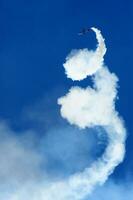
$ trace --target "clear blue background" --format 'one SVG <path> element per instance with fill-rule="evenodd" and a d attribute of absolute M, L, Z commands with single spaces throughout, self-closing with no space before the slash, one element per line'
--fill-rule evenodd
<path fill-rule="evenodd" d="M 105 61 L 111 71 L 115 72 L 120 79 L 119 98 L 120 98 L 117 102 L 117 108 L 124 119 L 128 131 L 127 148 L 127 152 L 125 160 L 115 171 L 113 176 L 119 179 L 122 179 L 130 175 L 130 179 L 133 174 L 132 170 L 133 166 L 132 156 L 133 152 L 133 129 L 132 110 L 133 95 L 132 91 L 133 83 L 132 79 L 133 67 L 132 63 L 133 31 L 132 21 L 133 17 L 133 4 L 131 0 L 126 1 L 124 0 L 113 1 L 101 0 L 97 1 L 83 0 L 59 0 L 55 1 L 47 0 L 42 1 L 28 0 L 1 0 L 0 3 L 0 118 L 10 121 L 11 126 L 14 128 L 22 128 L 21 120 L 18 120 L 23 110 L 27 107 L 38 101 L 50 92 L 55 90 L 62 91 L 56 96 L 61 96 L 63 92 L 67 91 L 70 86 L 73 85 L 72 81 L 66 79 L 62 65 L 71 49 L 76 48 L 82 48 L 86 47 L 91 48 L 95 48 L 96 42 L 95 35 L 91 33 L 80 38 L 77 34 L 82 27 L 89 27 L 94 26 L 100 28 L 106 40 L 106 44 L 108 49 L 105 59 Z M 84 81 L 82 84 L 86 85 L 88 81 Z M 53 101 L 54 105 L 57 108 L 56 101 Z"/>

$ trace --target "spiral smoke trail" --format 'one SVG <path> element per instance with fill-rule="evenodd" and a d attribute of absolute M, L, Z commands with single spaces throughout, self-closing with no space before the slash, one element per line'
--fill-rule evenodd
<path fill-rule="evenodd" d="M 87 49 L 72 51 L 66 59 L 64 66 L 67 77 L 73 80 L 82 80 L 88 76 L 92 76 L 93 82 L 93 88 L 89 87 L 85 88 L 76 87 L 72 87 L 67 95 L 58 99 L 58 104 L 61 105 L 61 114 L 63 118 L 67 119 L 70 124 L 76 125 L 80 128 L 85 128 L 89 127 L 102 126 L 105 130 L 108 136 L 108 145 L 104 153 L 101 158 L 94 162 L 91 167 L 85 169 L 83 173 L 78 173 L 70 177 L 68 181 L 65 184 L 67 185 L 67 189 L 64 195 L 60 199 L 71 199 L 75 200 L 82 199 L 87 195 L 92 192 L 96 185 L 100 185 L 104 183 L 117 165 L 122 162 L 124 157 L 125 151 L 125 145 L 126 131 L 123 122 L 118 113 L 115 109 L 115 102 L 117 95 L 117 85 L 118 79 L 116 75 L 110 72 L 104 64 L 104 56 L 106 52 L 106 48 L 104 40 L 100 32 L 96 27 L 91 29 L 96 33 L 96 37 L 98 41 L 98 45 L 96 51 L 90 51 Z"/>

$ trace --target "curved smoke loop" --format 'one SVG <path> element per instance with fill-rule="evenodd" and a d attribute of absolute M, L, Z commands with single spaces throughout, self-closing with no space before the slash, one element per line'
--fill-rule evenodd
<path fill-rule="evenodd" d="M 84 172 L 73 175 L 69 179 L 65 184 L 67 185 L 67 189 L 61 199 L 82 199 L 93 190 L 96 185 L 104 183 L 117 165 L 122 162 L 124 157 L 125 151 L 125 145 L 126 131 L 123 122 L 118 113 L 115 109 L 115 100 L 117 96 L 117 83 L 118 79 L 116 75 L 110 72 L 104 64 L 104 56 L 106 52 L 106 48 L 104 40 L 99 30 L 95 28 L 91 28 L 96 34 L 98 42 L 98 48 L 94 51 L 90 51 L 86 49 L 74 51 L 66 58 L 66 62 L 64 65 L 67 77 L 73 80 L 81 80 L 89 76 L 93 75 L 92 79 L 94 84 L 93 88 L 89 87 L 84 89 L 79 87 L 72 87 L 67 95 L 58 99 L 58 104 L 61 105 L 61 113 L 62 117 L 67 119 L 70 123 L 76 125 L 80 128 L 92 127 L 97 126 L 101 126 L 105 129 L 109 139 L 109 143 L 104 153 L 101 158 L 94 162 L 91 167 L 85 169 Z"/>

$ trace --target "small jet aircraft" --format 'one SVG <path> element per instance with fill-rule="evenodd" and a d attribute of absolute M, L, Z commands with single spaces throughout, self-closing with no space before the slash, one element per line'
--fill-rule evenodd
<path fill-rule="evenodd" d="M 84 35 L 90 31 L 92 30 L 89 28 L 84 28 L 77 34 L 80 35 Z"/>

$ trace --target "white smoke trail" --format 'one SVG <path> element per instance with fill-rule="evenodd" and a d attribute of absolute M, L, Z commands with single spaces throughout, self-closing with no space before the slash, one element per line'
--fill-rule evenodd
<path fill-rule="evenodd" d="M 90 194 L 95 187 L 104 183 L 117 165 L 122 162 L 124 157 L 125 151 L 125 145 L 126 131 L 124 127 L 123 122 L 118 113 L 115 109 L 115 100 L 117 96 L 117 83 L 118 79 L 115 74 L 111 73 L 108 69 L 104 64 L 104 60 L 103 58 L 106 52 L 106 48 L 103 37 L 98 29 L 92 28 L 96 35 L 98 42 L 98 46 L 96 51 L 90 51 L 87 49 L 72 51 L 72 53 L 68 56 L 64 65 L 66 72 L 67 76 L 73 80 L 81 80 L 87 77 L 92 75 L 93 84 L 93 88 L 89 87 L 85 88 L 76 87 L 72 87 L 67 95 L 58 99 L 58 104 L 61 105 L 61 113 L 62 117 L 68 120 L 70 124 L 76 125 L 80 128 L 84 129 L 90 127 L 100 126 L 104 128 L 108 136 L 108 145 L 103 155 L 97 160 L 89 167 L 82 172 L 74 174 L 67 179 L 61 181 L 49 182 L 50 183 L 45 182 L 32 184 L 32 186 L 26 186 L 26 190 L 22 188 L 19 192 L 19 190 L 8 199 L 13 200 L 51 200 L 55 199 L 60 200 L 80 200 L 84 199 L 86 195 Z"/>
<path fill-rule="evenodd" d="M 93 163 L 92 166 L 84 170 L 84 172 L 76 174 L 70 178 L 68 182 L 69 183 L 68 190 L 71 192 L 66 194 L 67 198 L 65 199 L 81 199 L 87 194 L 91 193 L 91 192 L 97 184 L 102 184 L 106 181 L 108 177 L 113 171 L 116 166 L 123 160 L 125 151 L 125 143 L 126 131 L 124 127 L 123 122 L 119 116 L 118 112 L 115 109 L 115 101 L 117 94 L 117 83 L 118 79 L 115 74 L 112 74 L 104 64 L 103 59 L 104 55 L 106 52 L 106 48 L 103 37 L 98 29 L 92 28 L 96 35 L 98 42 L 98 46 L 96 51 L 90 51 L 86 49 L 74 51 L 68 56 L 64 65 L 66 72 L 67 76 L 73 80 L 81 80 L 85 78 L 90 75 L 93 75 L 93 79 L 94 87 L 92 88 L 88 87 L 84 89 L 79 87 L 72 87 L 67 95 L 59 99 L 58 102 L 61 106 L 61 113 L 62 117 L 66 118 L 71 124 L 75 124 L 80 128 L 93 127 L 98 125 L 103 127 L 106 131 L 109 139 L 109 143 L 107 147 L 103 156 Z"/>

